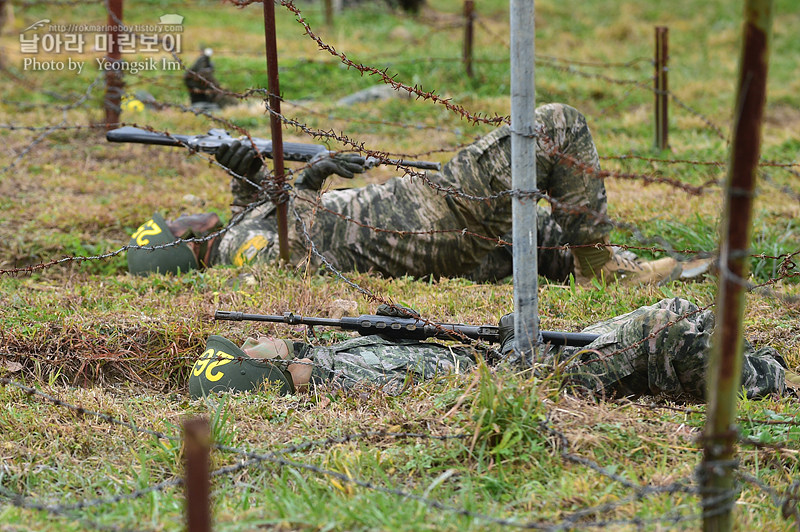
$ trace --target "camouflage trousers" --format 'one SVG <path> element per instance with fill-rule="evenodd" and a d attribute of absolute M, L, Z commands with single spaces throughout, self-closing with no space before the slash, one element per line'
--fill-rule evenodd
<path fill-rule="evenodd" d="M 630 313 L 587 327 L 583 332 L 599 334 L 598 338 L 587 347 L 549 350 L 539 355 L 540 370 L 562 374 L 568 385 L 576 385 L 601 393 L 640 394 L 703 397 L 705 390 L 705 369 L 710 350 L 714 319 L 713 313 L 707 310 L 701 311 L 689 301 L 677 298 L 663 300 L 654 305 L 640 308 Z M 415 341 L 393 341 L 374 336 L 356 338 L 328 347 L 313 347 L 306 353 L 314 362 L 313 376 L 316 382 L 332 381 L 339 386 L 351 388 L 359 384 L 384 386 L 387 391 L 397 392 L 405 385 L 453 372 L 462 372 L 475 365 L 475 360 L 469 349 Z M 745 353 L 742 371 L 742 386 L 748 397 L 785 393 L 784 370 L 781 356 L 772 348 L 755 349 L 745 341 Z"/>
<path fill-rule="evenodd" d="M 379 386 L 388 393 L 395 394 L 403 390 L 408 385 L 451 373 L 462 373 L 475 365 L 474 359 L 467 349 L 411 340 L 389 340 L 375 335 L 354 338 L 328 347 L 313 347 L 304 354 L 313 361 L 312 381 L 317 383 L 330 382 L 333 386 L 349 389 L 360 385 Z"/>
<path fill-rule="evenodd" d="M 655 305 L 640 308 L 630 313 L 588 327 L 582 331 L 602 335 L 585 348 L 572 348 L 543 358 L 550 367 L 562 367 L 568 381 L 599 392 L 665 394 L 671 396 L 688 395 L 703 399 L 705 391 L 705 370 L 711 348 L 711 339 L 714 326 L 714 313 L 710 310 L 701 310 L 686 299 L 664 299 Z M 774 348 L 767 347 L 756 350 L 745 340 L 744 362 L 742 369 L 742 387 L 748 398 L 785 393 L 785 371 L 782 358 Z"/>
<path fill-rule="evenodd" d="M 382 183 L 354 189 L 334 190 L 320 195 L 304 190 L 297 191 L 289 206 L 289 241 L 294 265 L 309 259 L 312 266 L 319 266 L 321 259 L 308 251 L 312 242 L 319 253 L 338 269 L 352 271 L 373 271 L 389 276 L 470 276 L 477 280 L 504 277 L 493 270 L 510 265 L 508 251 L 498 247 L 496 238 L 507 239 L 511 229 L 511 200 L 507 192 L 512 188 L 510 155 L 511 131 L 504 125 L 461 150 L 438 173 L 428 172 L 425 177 L 397 177 Z M 537 185 L 554 200 L 550 210 L 540 209 L 541 218 L 538 229 L 540 247 L 594 242 L 606 236 L 610 229 L 605 220 L 607 199 L 603 180 L 593 175 L 599 168 L 598 154 L 585 119 L 576 109 L 560 104 L 548 104 L 537 109 Z M 277 259 L 277 232 L 273 206 L 263 206 L 249 213 L 223 236 L 212 262 L 241 264 L 256 260 L 267 261 Z M 548 264 L 539 267 L 545 275 L 552 270 L 562 280 L 571 270 L 571 257 L 563 252 L 553 251 L 539 255 Z"/>

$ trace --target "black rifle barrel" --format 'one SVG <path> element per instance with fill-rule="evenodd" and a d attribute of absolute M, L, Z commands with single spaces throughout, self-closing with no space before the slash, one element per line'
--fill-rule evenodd
<path fill-rule="evenodd" d="M 134 127 L 129 126 L 125 126 L 111 130 L 106 133 L 106 140 L 111 142 L 135 143 L 168 146 L 187 146 L 191 139 L 189 135 L 175 135 L 155 132 Z"/>
<path fill-rule="evenodd" d="M 129 126 L 125 126 L 107 131 L 106 138 L 108 142 L 135 143 L 168 146 L 183 146 L 200 151 L 215 153 L 220 144 L 238 140 L 221 130 L 213 130 L 207 135 L 197 135 L 193 136 L 156 132 Z M 321 153 L 330 153 L 325 146 L 317 144 L 283 142 L 284 160 L 296 162 L 308 162 L 315 156 Z M 366 160 L 366 167 L 371 168 L 379 164 L 407 166 L 427 170 L 441 170 L 441 164 L 437 162 L 420 161 L 397 159 L 381 159 L 369 156 Z M 254 137 L 252 141 L 261 153 L 268 158 L 272 158 L 272 144 L 270 140 Z M 242 143 L 248 143 L 246 138 Z"/>
<path fill-rule="evenodd" d="M 488 325 L 475 326 L 462 324 L 430 323 L 413 318 L 399 318 L 375 315 L 363 315 L 356 317 L 344 317 L 340 319 L 306 317 L 287 312 L 282 315 L 272 315 L 250 314 L 233 311 L 218 311 L 214 315 L 215 320 L 240 321 L 257 321 L 279 323 L 285 323 L 291 325 L 327 326 L 356 331 L 362 335 L 378 334 L 398 339 L 419 339 L 434 338 L 456 340 L 463 337 L 493 343 L 500 343 L 498 326 Z M 554 331 L 541 331 L 543 341 L 554 345 L 580 347 L 586 346 L 596 339 L 598 335 L 587 333 L 574 333 Z"/>

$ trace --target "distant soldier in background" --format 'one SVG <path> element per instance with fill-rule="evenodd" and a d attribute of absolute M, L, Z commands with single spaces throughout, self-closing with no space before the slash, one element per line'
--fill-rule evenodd
<path fill-rule="evenodd" d="M 211 48 L 204 48 L 200 56 L 191 67 L 184 73 L 184 82 L 188 90 L 192 107 L 198 109 L 211 112 L 219 110 L 223 107 L 234 103 L 234 99 L 224 94 L 214 75 L 214 68 L 211 58 L 213 52 Z"/>
<path fill-rule="evenodd" d="M 417 14 L 426 3 L 426 0 L 383 0 L 383 2 L 392 8 L 399 8 L 408 13 Z M 320 0 L 323 4 L 330 1 L 334 10 L 338 12 L 344 7 L 357 7 L 357 6 L 369 3 L 375 3 L 375 0 Z"/>
<path fill-rule="evenodd" d="M 403 10 L 409 13 L 414 14 L 419 13 L 420 9 L 426 4 L 425 0 L 386 0 L 392 6 L 397 5 Z"/>

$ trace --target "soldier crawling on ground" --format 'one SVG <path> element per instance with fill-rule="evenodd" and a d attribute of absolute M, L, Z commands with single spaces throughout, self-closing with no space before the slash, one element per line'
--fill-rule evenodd
<path fill-rule="evenodd" d="M 511 253 L 497 246 L 497 239 L 511 241 L 511 200 L 510 127 L 502 126 L 461 150 L 438 172 L 428 172 L 426 178 L 393 178 L 384 183 L 320 193 L 325 179 L 334 173 L 347 179 L 364 170 L 364 158 L 355 153 L 320 154 L 300 173 L 289 196 L 289 247 L 293 266 L 309 259 L 307 234 L 323 258 L 339 270 L 379 273 L 388 276 L 467 277 L 479 282 L 504 278 L 511 274 Z M 632 260 L 617 253 L 609 243 L 610 224 L 607 215 L 607 197 L 597 151 L 583 114 L 564 104 L 547 104 L 537 109 L 537 183 L 552 199 L 552 209 L 538 208 L 539 273 L 559 282 L 573 274 L 578 285 L 591 285 L 593 279 L 637 283 L 663 283 L 680 276 L 683 264 L 669 257 L 651 261 Z M 277 261 L 279 254 L 275 206 L 268 202 L 250 210 L 221 236 L 201 245 L 170 246 L 156 251 L 132 249 L 127 254 L 131 273 L 167 272 L 223 264 Z M 201 237 L 220 225 L 216 213 L 184 216 L 169 222 L 157 214 L 138 230 L 130 245 L 158 246 L 182 238 Z M 237 174 L 257 183 L 263 180 L 266 172 L 255 150 L 244 142 L 221 146 L 215 154 L 219 162 Z M 232 179 L 234 216 L 263 197 L 264 192 L 240 179 Z M 312 255 L 310 267 L 320 267 L 321 259 Z M 567 244 L 580 247 L 564 249 Z"/>
<path fill-rule="evenodd" d="M 701 310 L 686 299 L 672 298 L 587 327 L 582 332 L 600 335 L 587 346 L 557 348 L 546 344 L 536 350 L 535 361 L 513 350 L 514 314 L 508 314 L 500 319 L 499 330 L 501 344 L 499 370 L 516 371 L 534 368 L 540 376 L 555 372 L 563 376 L 565 384 L 600 394 L 629 395 L 633 394 L 664 395 L 674 399 L 702 399 L 705 391 L 705 371 L 714 325 L 712 310 Z M 397 393 L 410 383 L 432 379 L 445 374 L 469 372 L 476 364 L 475 349 L 414 340 L 392 340 L 376 335 L 357 337 L 329 346 L 317 346 L 265 337 L 247 339 L 241 349 L 222 336 L 211 335 L 205 351 L 194 365 L 189 378 L 189 392 L 194 399 L 215 392 L 260 390 L 267 385 L 277 385 L 282 394 L 296 393 L 319 385 L 349 389 L 361 386 L 378 386 L 389 393 Z M 790 370 L 782 356 L 772 347 L 755 348 L 745 340 L 741 383 L 744 393 L 751 398 L 800 392 L 800 375 Z M 377 314 L 398 316 L 398 309 L 382 304 Z"/>

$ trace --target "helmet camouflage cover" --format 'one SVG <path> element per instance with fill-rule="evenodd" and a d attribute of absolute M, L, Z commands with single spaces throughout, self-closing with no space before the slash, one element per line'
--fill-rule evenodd
<path fill-rule="evenodd" d="M 128 270 L 131 274 L 146 275 L 150 273 L 171 273 L 175 274 L 198 268 L 198 262 L 192 250 L 184 243 L 182 243 L 160 249 L 153 250 L 132 248 L 128 250 L 127 255 Z M 134 232 L 128 246 L 160 246 L 174 242 L 177 238 L 170 230 L 165 219 L 159 213 L 154 213 L 151 219 L 147 221 Z"/>
<path fill-rule="evenodd" d="M 277 363 L 262 359 L 253 358 L 226 338 L 216 335 L 210 335 L 206 345 L 206 349 L 194 365 L 189 376 L 189 392 L 193 400 L 212 393 L 233 391 L 238 392 L 256 390 L 268 383 L 278 384 L 281 395 L 293 393 L 294 388 L 290 374 Z"/>

